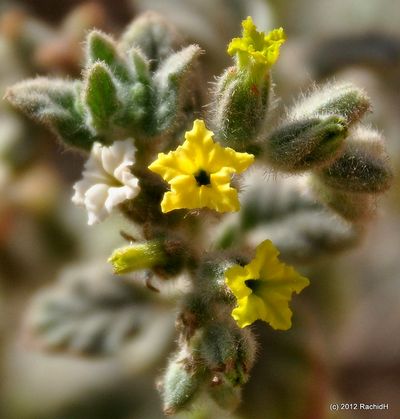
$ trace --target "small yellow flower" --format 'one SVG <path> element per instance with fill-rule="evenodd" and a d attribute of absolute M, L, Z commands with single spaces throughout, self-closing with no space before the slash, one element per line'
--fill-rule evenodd
<path fill-rule="evenodd" d="M 230 148 L 224 148 L 212 140 L 213 132 L 209 131 L 202 120 L 195 120 L 192 130 L 185 133 L 185 142 L 175 150 L 167 154 L 159 153 L 157 159 L 149 166 L 150 170 L 160 175 L 170 184 L 171 190 L 165 194 L 161 203 L 161 208 L 164 213 L 177 209 L 185 208 L 192 209 L 206 207 L 221 212 L 238 211 L 240 207 L 237 191 L 229 185 L 233 174 L 245 171 L 254 160 L 254 156 L 247 153 L 239 153 Z"/>
<path fill-rule="evenodd" d="M 285 42 L 286 38 L 283 28 L 275 29 L 268 33 L 258 32 L 256 27 L 253 22 L 251 16 L 242 22 L 243 33 L 241 38 L 235 38 L 229 43 L 227 51 L 231 56 L 236 54 L 238 59 L 238 63 L 241 68 L 246 67 L 250 64 L 260 64 L 267 67 L 271 67 L 277 60 L 279 56 L 279 50 L 282 44 Z"/>
<path fill-rule="evenodd" d="M 250 325 L 258 319 L 264 320 L 275 329 L 288 330 L 291 326 L 292 313 L 289 307 L 289 302 L 293 292 L 299 293 L 309 284 L 309 280 L 296 272 L 294 268 L 279 261 L 278 257 L 279 252 L 270 240 L 264 240 L 256 249 L 256 257 L 248 264 L 243 267 L 239 265 L 235 265 L 225 271 L 225 281 L 237 299 L 237 307 L 233 309 L 232 316 L 241 328 Z"/>

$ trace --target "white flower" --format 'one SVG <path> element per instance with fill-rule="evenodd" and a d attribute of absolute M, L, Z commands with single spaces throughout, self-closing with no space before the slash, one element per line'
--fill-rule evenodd
<path fill-rule="evenodd" d="M 75 204 L 86 207 L 88 214 L 88 224 L 92 225 L 105 219 L 115 207 L 124 201 L 135 197 L 139 191 L 138 180 L 131 172 L 131 167 L 134 163 L 135 159 L 135 149 L 132 139 L 114 142 L 111 146 L 107 147 L 98 143 L 94 143 L 90 156 L 85 165 L 83 173 L 83 179 L 77 182 L 74 186 L 75 193 L 71 199 Z"/>

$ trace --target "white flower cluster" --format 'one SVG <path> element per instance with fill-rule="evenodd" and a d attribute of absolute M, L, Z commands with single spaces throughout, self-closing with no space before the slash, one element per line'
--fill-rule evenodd
<path fill-rule="evenodd" d="M 135 149 L 132 138 L 122 141 L 116 141 L 109 147 L 96 143 L 93 145 L 90 156 L 85 165 L 83 173 L 83 179 L 77 182 L 74 186 L 75 193 L 71 199 L 77 205 L 86 207 L 88 214 L 88 224 L 92 225 L 105 219 L 117 205 L 128 199 L 132 199 L 139 193 L 138 179 L 131 173 L 131 168 L 135 161 Z"/>

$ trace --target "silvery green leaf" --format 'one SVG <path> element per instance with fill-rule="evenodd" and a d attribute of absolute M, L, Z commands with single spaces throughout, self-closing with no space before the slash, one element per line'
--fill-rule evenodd
<path fill-rule="evenodd" d="M 99 263 L 91 265 L 78 265 L 62 272 L 56 284 L 49 288 L 38 293 L 34 298 L 30 306 L 25 319 L 26 331 L 30 339 L 40 347 L 46 350 L 53 350 L 90 355 L 110 355 L 116 353 L 139 334 L 147 322 L 151 320 L 151 312 L 148 293 L 140 288 L 134 286 L 123 279 L 113 276 L 105 266 Z"/>
<path fill-rule="evenodd" d="M 101 141 L 101 138 L 96 137 L 85 123 L 85 112 L 80 100 L 80 95 L 81 83 L 78 81 L 67 81 L 55 79 L 37 78 L 21 82 L 9 88 L 6 94 L 6 98 L 14 106 L 34 120 L 48 127 L 64 142 L 69 145 L 89 150 L 95 141 Z"/>

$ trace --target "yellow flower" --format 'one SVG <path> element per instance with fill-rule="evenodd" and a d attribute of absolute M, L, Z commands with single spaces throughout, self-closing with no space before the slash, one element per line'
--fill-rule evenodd
<path fill-rule="evenodd" d="M 185 137 L 186 141 L 174 151 L 167 154 L 159 153 L 157 159 L 149 166 L 150 170 L 160 175 L 170 184 L 171 190 L 165 194 L 161 203 L 161 208 L 164 213 L 177 209 L 185 208 L 190 209 L 206 207 L 221 212 L 238 211 L 240 207 L 237 191 L 229 185 L 233 174 L 245 171 L 254 160 L 254 156 L 247 153 L 239 153 L 230 148 L 224 148 L 212 140 L 213 132 L 209 131 L 202 120 L 195 120 L 192 131 L 186 132 Z"/>
<path fill-rule="evenodd" d="M 267 34 L 263 32 L 258 32 L 256 27 L 253 22 L 251 16 L 242 22 L 243 33 L 242 31 L 242 38 L 235 38 L 229 43 L 227 51 L 232 56 L 236 54 L 238 59 L 238 63 L 241 68 L 246 67 L 250 64 L 260 64 L 267 67 L 271 67 L 275 63 L 279 56 L 279 50 L 282 44 L 285 42 L 286 38 L 283 28 L 275 29 Z"/>
<path fill-rule="evenodd" d="M 289 302 L 293 292 L 299 293 L 309 284 L 309 280 L 296 272 L 294 268 L 279 261 L 278 257 L 279 252 L 270 240 L 265 240 L 256 248 L 256 257 L 248 264 L 243 267 L 239 265 L 235 265 L 225 271 L 225 281 L 237 299 L 237 307 L 233 309 L 232 316 L 241 328 L 250 325 L 258 319 L 264 320 L 275 329 L 288 330 L 291 326 L 291 319 L 292 313 L 289 307 Z"/>

